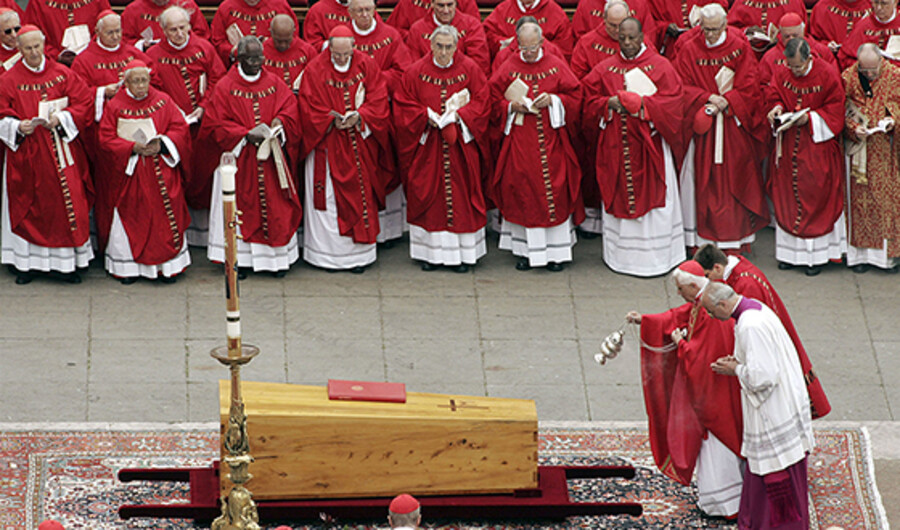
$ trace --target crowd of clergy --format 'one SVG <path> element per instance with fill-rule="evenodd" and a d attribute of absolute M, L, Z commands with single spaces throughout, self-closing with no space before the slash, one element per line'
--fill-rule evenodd
<path fill-rule="evenodd" d="M 516 269 L 563 270 L 579 237 L 602 237 L 603 260 L 613 271 L 643 277 L 663 275 L 707 242 L 733 254 L 749 251 L 759 230 L 774 225 L 778 266 L 816 275 L 828 262 L 843 262 L 857 273 L 873 267 L 896 272 L 900 255 L 900 142 L 894 142 L 894 114 L 900 112 L 900 20 L 894 0 L 818 0 L 811 12 L 798 0 L 581 0 L 571 20 L 555 0 L 501 0 L 482 21 L 476 0 L 401 0 L 384 20 L 372 0 L 318 0 L 299 22 L 287 0 L 224 0 L 209 25 L 193 0 L 133 0 L 117 15 L 106 0 L 29 0 L 23 12 L 14 0 L 0 0 L 0 146 L 2 159 L 2 261 L 23 285 L 44 272 L 74 283 L 95 255 L 102 255 L 107 273 L 128 285 L 144 277 L 171 284 L 190 264 L 189 246 L 205 246 L 209 260 L 224 262 L 221 155 L 235 155 L 240 274 L 265 271 L 280 277 L 301 257 L 316 268 L 361 273 L 376 260 L 378 245 L 408 236 L 410 257 L 426 271 L 443 267 L 466 273 L 486 252 L 486 228 L 499 233 L 499 250 L 512 252 Z"/>

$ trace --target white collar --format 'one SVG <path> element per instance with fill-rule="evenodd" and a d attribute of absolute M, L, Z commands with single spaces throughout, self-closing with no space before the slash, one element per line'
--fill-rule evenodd
<path fill-rule="evenodd" d="M 190 34 L 188 34 L 188 36 L 186 40 L 182 45 L 178 46 L 173 43 L 168 39 L 167 40 L 168 43 L 173 49 L 180 50 L 184 49 L 189 44 L 190 40 Z"/>
<path fill-rule="evenodd" d="M 356 22 L 351 20 L 351 22 L 354 32 L 361 36 L 366 36 L 372 33 L 375 29 L 377 25 L 377 20 L 373 17 L 372 25 L 369 29 L 365 30 L 360 29 L 355 23 Z"/>
<path fill-rule="evenodd" d="M 544 55 L 543 48 L 541 48 L 537 57 L 531 64 L 539 62 L 543 57 Z M 520 50 L 520 57 L 522 61 L 527 63 L 529 62 L 524 59 L 524 52 Z"/>
<path fill-rule="evenodd" d="M 113 52 L 118 51 L 121 47 L 121 43 L 117 45 L 117 46 L 113 48 L 109 48 L 103 45 L 98 38 L 96 41 L 97 45 L 102 49 L 108 52 Z"/>
<path fill-rule="evenodd" d="M 435 65 L 436 66 L 441 69 L 447 69 L 453 66 L 454 62 L 452 58 L 450 62 L 447 66 L 442 66 L 439 64 L 437 62 L 433 56 L 433 62 Z"/>
<path fill-rule="evenodd" d="M 258 81 L 261 76 L 262 70 L 254 76 L 247 75 L 243 71 L 240 64 L 238 62 L 237 69 L 240 75 L 244 80 L 252 83 Z"/>
<path fill-rule="evenodd" d="M 36 68 L 31 67 L 23 58 L 22 63 L 26 68 L 35 73 L 41 73 L 44 71 L 46 64 L 46 57 L 44 56 L 41 61 L 40 65 Z"/>
<path fill-rule="evenodd" d="M 620 55 L 623 59 L 627 61 L 631 61 L 635 60 L 641 56 L 646 50 L 647 48 L 645 43 L 641 43 L 641 48 L 637 54 L 631 59 L 626 58 L 622 53 L 620 50 Z"/>
<path fill-rule="evenodd" d="M 11 51 L 15 51 L 18 49 L 14 47 L 8 47 L 4 44 L 0 43 L 0 48 L 1 46 L 4 50 Z"/>
<path fill-rule="evenodd" d="M 895 8 L 895 10 L 889 19 L 885 21 L 881 21 L 878 17 L 873 14 L 873 18 L 877 21 L 882 24 L 886 24 L 889 23 L 895 19 L 897 15 L 897 11 Z"/>
<path fill-rule="evenodd" d="M 351 58 L 346 64 L 347 65 L 341 66 L 337 65 L 334 61 L 332 57 L 331 61 L 333 66 L 336 71 L 340 73 L 345 73 L 349 71 L 352 61 L 352 55 Z"/>
<path fill-rule="evenodd" d="M 813 59 L 811 59 L 808 65 L 806 70 L 799 76 L 796 77 L 805 77 L 808 75 L 812 68 L 813 64 Z"/>
<path fill-rule="evenodd" d="M 524 6 L 521 1 L 522 0 L 516 0 L 518 7 L 523 13 L 527 13 L 529 11 L 533 10 L 537 7 L 540 2 L 540 0 L 538 0 L 527 9 Z"/>
<path fill-rule="evenodd" d="M 149 93 L 142 98 L 139 99 L 136 97 L 134 95 L 126 86 L 125 90 L 128 95 L 129 96 L 133 99 L 137 101 L 141 101 L 145 99 L 146 99 L 149 94 Z"/>
<path fill-rule="evenodd" d="M 740 261 L 738 257 L 734 256 L 727 256 L 727 262 L 724 269 L 723 274 L 723 280 L 727 281 L 736 266 Z"/>
<path fill-rule="evenodd" d="M 716 42 L 711 44 L 704 38 L 704 42 L 707 48 L 714 48 L 719 46 L 724 43 L 727 36 L 727 27 L 722 33 L 719 38 Z"/>

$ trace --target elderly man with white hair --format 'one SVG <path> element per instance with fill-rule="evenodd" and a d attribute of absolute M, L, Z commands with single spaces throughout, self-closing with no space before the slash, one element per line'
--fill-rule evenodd
<path fill-rule="evenodd" d="M 87 267 L 94 254 L 89 240 L 88 167 L 87 158 L 77 138 L 90 121 L 92 94 L 82 79 L 75 73 L 44 55 L 45 36 L 35 25 L 25 25 L 18 33 L 17 42 L 23 58 L 4 75 L 0 88 L 0 139 L 6 146 L 5 163 L 3 168 L 1 233 L 2 261 L 17 272 L 16 284 L 28 284 L 32 279 L 32 271 L 62 273 L 69 283 L 80 283 L 81 279 L 76 269 Z"/>
<path fill-rule="evenodd" d="M 651 446 L 655 461 L 664 474 L 685 485 L 690 484 L 695 467 L 697 472 L 698 506 L 706 515 L 733 518 L 737 515 L 741 495 L 742 477 L 740 451 L 742 436 L 740 388 L 736 380 L 718 376 L 710 370 L 710 363 L 733 352 L 734 341 L 733 324 L 712 319 L 700 305 L 701 296 L 708 283 L 701 265 L 692 261 L 685 261 L 672 272 L 671 277 L 679 294 L 687 303 L 659 314 L 642 314 L 631 310 L 626 316 L 626 320 L 640 325 L 641 347 L 641 368 L 644 396 L 650 422 Z"/>
<path fill-rule="evenodd" d="M 733 251 L 748 250 L 758 231 L 767 226 L 769 222 L 758 143 L 768 139 L 762 114 L 763 98 L 759 83 L 756 60 L 748 42 L 737 30 L 728 27 L 725 10 L 719 4 L 709 4 L 701 8 L 700 35 L 683 42 L 674 64 L 684 83 L 685 101 L 684 119 L 693 122 L 693 130 L 682 166 L 680 179 L 686 240 L 688 247 L 697 247 L 708 242 L 716 242 L 719 247 Z"/>
<path fill-rule="evenodd" d="M 171 7 L 180 7 L 188 13 L 190 25 L 194 36 L 208 39 L 210 33 L 208 23 L 194 0 L 134 0 L 127 4 L 122 14 L 122 24 L 123 38 L 128 42 L 145 51 L 165 38 L 161 20 L 162 13 Z"/>
<path fill-rule="evenodd" d="M 17 61 L 21 59 L 21 55 L 18 51 L 16 43 L 17 32 L 21 28 L 20 17 L 18 13 L 14 10 L 6 7 L 0 7 L 0 74 L 11 69 Z"/>
<path fill-rule="evenodd" d="M 185 234 L 189 219 L 183 188 L 184 172 L 182 157 L 188 158 L 190 151 L 189 132 L 180 110 L 168 95 L 150 86 L 150 68 L 143 61 L 132 61 L 125 67 L 123 88 L 110 102 L 101 122 L 99 136 L 101 151 L 107 161 L 105 173 L 112 198 L 112 216 L 109 242 L 105 250 L 105 269 L 125 285 L 133 283 L 140 277 L 171 283 L 190 263 Z"/>
<path fill-rule="evenodd" d="M 41 28 L 45 35 L 45 53 L 50 57 L 70 67 L 76 55 L 81 52 L 87 43 L 83 37 L 92 35 L 101 13 L 110 10 L 109 0 L 81 0 L 77 2 L 58 2 L 54 0 L 29 0 L 23 18 L 23 22 Z"/>

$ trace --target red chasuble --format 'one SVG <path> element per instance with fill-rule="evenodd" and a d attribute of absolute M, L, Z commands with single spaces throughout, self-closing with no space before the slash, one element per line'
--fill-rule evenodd
<path fill-rule="evenodd" d="M 763 97 L 760 91 L 756 60 L 747 41 L 737 29 L 727 29 L 726 42 L 713 48 L 708 48 L 702 33 L 684 42 L 674 63 L 684 83 L 685 105 L 685 142 L 692 137 L 696 148 L 694 182 L 696 193 L 697 232 L 702 238 L 715 241 L 736 241 L 746 237 L 768 225 L 769 217 L 764 191 L 759 141 L 765 141 L 767 132 L 764 126 Z M 733 89 L 723 95 L 729 102 L 723 126 L 724 158 L 722 164 L 714 164 L 715 142 L 715 124 L 706 134 L 698 135 L 692 132 L 693 117 L 706 103 L 711 93 L 720 94 L 715 78 L 724 66 L 735 73 Z M 738 126 L 733 117 L 741 122 Z"/>
<path fill-rule="evenodd" d="M 380 164 L 391 156 L 388 145 L 390 114 L 385 83 L 377 64 L 365 54 L 354 52 L 348 72 L 342 73 L 335 70 L 329 53 L 323 53 L 311 61 L 304 73 L 299 96 L 303 121 L 303 148 L 306 153 L 315 150 L 315 168 L 314 208 L 325 211 L 326 168 L 324 162 L 326 154 L 336 201 L 339 232 L 359 243 L 375 243 L 379 228 L 377 209 L 384 199 L 384 182 L 379 182 Z M 333 127 L 334 117 L 330 114 L 333 110 L 343 115 L 352 110 L 357 110 L 361 118 L 359 129 L 339 130 Z M 357 93 L 365 95 L 360 106 L 356 106 Z M 364 139 L 361 133 L 367 126 L 372 134 Z"/>
<path fill-rule="evenodd" d="M 681 305 L 661 314 L 641 315 L 641 373 L 651 448 L 656 464 L 664 474 L 685 485 L 690 484 L 700 447 L 707 431 L 711 432 L 736 455 L 740 455 L 743 432 L 739 381 L 735 377 L 716 375 L 709 367 L 718 358 L 732 354 L 734 346 L 734 321 L 719 321 L 709 316 L 698 303 Z M 670 337 L 672 330 L 686 328 L 686 339 L 681 341 L 676 351 L 660 352 L 658 348 L 673 347 Z"/>
<path fill-rule="evenodd" d="M 677 40 L 667 35 L 666 31 L 670 23 L 682 29 L 690 28 L 689 13 L 695 5 L 700 7 L 712 3 L 719 3 L 727 11 L 729 7 L 728 0 L 657 0 L 650 3 L 654 18 L 659 26 L 658 49 L 670 59 L 674 58 L 674 43 L 683 39 L 688 36 L 684 32 Z"/>
<path fill-rule="evenodd" d="M 652 209 L 664 206 L 666 193 L 665 168 L 662 143 L 663 139 L 678 151 L 681 139 L 682 82 L 671 64 L 654 50 L 645 48 L 635 59 L 628 60 L 617 54 L 601 63 L 583 80 L 586 91 L 585 119 L 588 127 L 596 127 L 601 120 L 605 120 L 607 126 L 600 131 L 596 152 L 604 154 L 596 157 L 596 173 L 604 207 L 609 214 L 621 219 L 637 219 Z M 608 109 L 608 99 L 625 89 L 624 74 L 636 68 L 651 79 L 657 89 L 655 95 L 642 97 L 642 109 L 637 116 L 623 115 Z"/>
<path fill-rule="evenodd" d="M 570 137 L 576 130 L 581 108 L 582 90 L 580 83 L 563 60 L 545 53 L 541 59 L 533 63 L 524 62 L 519 55 L 513 56 L 496 69 L 490 80 L 490 101 L 493 125 L 501 136 L 507 120 L 508 102 L 503 95 L 514 79 L 520 79 L 530 87 L 528 95 L 532 100 L 542 93 L 557 95 L 565 108 L 566 125 L 558 129 L 551 127 L 549 108 L 541 109 L 539 114 L 525 114 L 522 125 L 512 125 L 509 134 L 502 136 L 491 183 L 486 191 L 508 221 L 527 227 L 550 227 L 559 225 L 574 215 L 574 224 L 580 224 L 585 218 L 580 196 L 581 170 Z"/>
<path fill-rule="evenodd" d="M 352 24 L 354 39 L 354 46 L 356 50 L 363 52 L 373 58 L 380 69 L 388 91 L 392 94 L 397 90 L 404 70 L 413 60 L 408 49 L 403 41 L 399 31 L 383 22 L 375 21 L 375 29 L 365 35 L 360 35 Z"/>
<path fill-rule="evenodd" d="M 786 68 L 786 60 L 784 56 L 784 42 L 779 38 L 776 45 L 765 53 L 759 63 L 758 69 L 760 81 L 763 86 L 768 85 L 772 79 L 773 71 L 777 68 Z M 810 46 L 811 55 L 815 58 L 831 65 L 836 69 L 837 67 L 837 61 L 834 55 L 827 46 L 809 37 L 803 38 Z"/>
<path fill-rule="evenodd" d="M 293 88 L 295 82 L 311 60 L 318 54 L 318 50 L 295 35 L 290 46 L 285 52 L 277 51 L 271 39 L 267 39 L 263 45 L 264 61 L 263 68 L 274 74 L 285 82 L 289 88 Z"/>
<path fill-rule="evenodd" d="M 620 55 L 618 42 L 610 37 L 603 24 L 595 29 L 584 34 L 578 41 L 573 52 L 571 62 L 571 69 L 579 79 L 584 79 L 594 67 L 610 57 Z"/>
<path fill-rule="evenodd" d="M 848 36 L 844 41 L 838 53 L 838 60 L 841 72 L 849 67 L 855 62 L 858 49 L 864 43 L 875 43 L 883 50 L 886 46 L 890 37 L 894 35 L 900 35 L 900 14 L 896 10 L 894 17 L 888 23 L 881 23 L 873 14 L 858 21 Z M 892 61 L 896 64 L 900 64 L 900 61 Z"/>
<path fill-rule="evenodd" d="M 581 0 L 578 4 L 572 20 L 572 27 L 576 41 L 594 29 L 601 30 L 605 27 L 604 12 L 607 0 Z M 630 15 L 638 19 L 641 23 L 646 40 L 656 43 L 657 34 L 660 30 L 652 14 L 648 0 L 631 0 L 627 2 L 630 11 Z"/>
<path fill-rule="evenodd" d="M 264 39 L 269 36 L 271 21 L 277 14 L 284 14 L 296 18 L 293 12 L 286 0 L 262 0 L 255 6 L 248 5 L 245 0 L 224 0 L 219 6 L 213 19 L 210 36 L 210 40 L 217 50 L 224 64 L 230 64 L 231 60 L 230 56 L 233 46 L 229 43 L 226 32 L 230 26 L 235 25 L 239 28 L 243 36 L 251 35 Z M 299 37 L 299 28 L 295 33 Z"/>
<path fill-rule="evenodd" d="M 728 24 L 741 28 L 756 26 L 766 29 L 770 23 L 777 26 L 782 16 L 788 13 L 794 13 L 801 17 L 805 25 L 807 19 L 805 3 L 801 0 L 738 0 L 731 7 L 728 14 Z"/>
<path fill-rule="evenodd" d="M 490 74 L 491 64 L 487 41 L 480 19 L 458 11 L 451 24 L 459 31 L 459 40 L 457 46 L 457 54 L 462 54 L 472 59 L 482 68 L 486 75 Z M 414 58 L 431 57 L 431 44 L 429 39 L 437 24 L 433 15 L 429 12 L 428 14 L 414 23 L 409 29 L 406 42 Z"/>
<path fill-rule="evenodd" d="M 168 94 L 186 116 L 199 107 L 206 109 L 214 87 L 225 74 L 225 68 L 215 49 L 210 42 L 192 34 L 184 48 L 177 50 L 165 38 L 148 50 L 147 55 L 155 62 L 151 80 L 154 87 Z M 212 188 L 212 175 L 219 162 L 218 156 L 221 151 L 210 136 L 199 136 L 199 126 L 192 126 L 191 130 L 193 142 L 190 158 L 182 157 L 182 164 L 186 172 L 185 192 L 189 206 L 198 209 L 208 209 Z"/>
<path fill-rule="evenodd" d="M 291 90 L 275 75 L 262 70 L 258 81 L 248 82 L 240 76 L 239 67 L 235 66 L 219 82 L 212 93 L 202 122 L 200 136 L 210 134 L 221 150 L 214 159 L 219 160 L 220 152 L 233 150 L 252 128 L 262 123 L 271 125 L 273 119 L 279 118 L 283 124 L 287 141 L 284 147 L 285 157 L 291 152 L 298 141 L 296 134 L 299 129 L 297 101 Z M 302 208 L 296 189 L 295 163 L 286 157 L 289 191 L 280 187 L 274 156 L 266 160 L 257 160 L 257 147 L 247 142 L 243 147 L 237 160 L 236 195 L 238 209 L 243 212 L 241 230 L 244 241 L 277 247 L 286 245 L 297 230 L 302 218 Z"/>
<path fill-rule="evenodd" d="M 102 170 L 108 180 L 112 206 L 117 209 L 129 241 L 135 262 L 147 265 L 159 265 L 175 257 L 182 248 L 184 233 L 190 221 L 183 190 L 184 175 L 181 163 L 172 169 L 164 160 L 162 155 L 139 156 L 133 174 L 127 176 L 126 169 L 133 152 L 134 142 L 118 137 L 117 130 L 120 120 L 152 119 L 157 135 L 168 137 L 178 150 L 181 158 L 190 159 L 190 145 L 188 127 L 179 109 L 168 95 L 152 88 L 141 102 L 134 99 L 123 89 L 108 104 L 101 121 L 99 137 L 103 151 L 110 157 Z"/>
<path fill-rule="evenodd" d="M 121 80 L 126 65 L 133 60 L 140 60 L 149 65 L 152 63 L 151 59 L 132 45 L 122 42 L 116 51 L 110 51 L 101 47 L 95 38 L 82 53 L 75 57 L 71 68 L 93 89 L 115 83 Z"/>
<path fill-rule="evenodd" d="M 785 306 L 783 302 L 763 272 L 746 258 L 739 256 L 739 262 L 734 268 L 725 282 L 737 293 L 763 302 L 778 316 L 789 335 L 797 351 L 810 399 L 812 418 L 820 418 L 828 414 L 831 408 L 820 381 L 813 370 L 811 363 Z"/>
<path fill-rule="evenodd" d="M 86 25 L 91 34 L 94 35 L 98 15 L 103 11 L 111 9 L 108 0 L 35 0 L 28 2 L 22 23 L 35 25 L 41 29 L 46 37 L 47 55 L 56 60 L 56 55 L 63 50 L 61 44 L 66 28 L 78 25 Z"/>
<path fill-rule="evenodd" d="M 17 235 L 34 244 L 47 247 L 78 247 L 84 244 L 89 236 L 89 197 L 92 192 L 87 160 L 78 137 L 67 144 L 74 163 L 68 165 L 65 151 L 60 154 L 50 130 L 41 126 L 23 140 L 16 151 L 6 148 L 7 184 L 11 230 Z M 0 84 L 0 117 L 12 117 L 21 120 L 37 117 L 39 102 L 67 97 L 69 112 L 79 130 L 83 130 L 91 118 L 92 94 L 83 80 L 66 67 L 47 59 L 43 73 L 33 73 L 20 61 L 4 75 Z"/>
<path fill-rule="evenodd" d="M 770 155 L 768 189 L 774 208 L 775 218 L 781 228 L 796 237 L 809 238 L 821 236 L 830 233 L 843 210 L 844 159 L 839 141 L 844 124 L 844 89 L 840 76 L 836 70 L 822 61 L 813 59 L 809 73 L 803 77 L 795 77 L 788 68 L 775 70 L 772 82 L 767 89 L 769 95 L 767 109 L 780 105 L 787 111 L 809 108 L 823 119 L 835 137 L 820 143 L 813 142 L 813 120 L 803 126 L 792 127 L 783 133 L 781 158 L 777 160 L 777 152 Z"/>
<path fill-rule="evenodd" d="M 387 20 L 387 23 L 400 31 L 404 38 L 406 38 L 409 30 L 415 22 L 431 14 L 431 0 L 399 0 Z M 457 0 L 457 14 L 464 13 L 476 19 L 480 22 L 481 18 L 478 6 L 475 0 Z"/>
<path fill-rule="evenodd" d="M 492 54 L 496 55 L 500 48 L 500 41 L 512 37 L 515 42 L 515 24 L 522 17 L 527 15 L 535 17 L 543 32 L 543 37 L 557 45 L 563 52 L 567 60 L 571 55 L 575 42 L 570 21 L 561 7 L 553 0 L 538 0 L 537 5 L 525 11 L 520 8 L 518 0 L 503 0 L 483 22 L 484 27 L 488 40 L 488 44 Z"/>
<path fill-rule="evenodd" d="M 815 38 L 825 43 L 832 41 L 841 44 L 851 32 L 857 22 L 870 13 L 871 5 L 869 0 L 858 0 L 851 2 L 843 0 L 818 0 L 812 9 L 808 33 Z"/>
<path fill-rule="evenodd" d="M 163 40 L 165 36 L 158 22 L 159 17 L 163 11 L 172 6 L 180 6 L 187 10 L 190 15 L 191 34 L 208 40 L 210 33 L 208 23 L 194 0 L 171 0 L 164 5 L 159 6 L 151 0 L 133 0 L 125 8 L 121 15 L 121 19 L 123 39 L 131 44 L 143 39 L 142 33 L 149 27 L 153 33 L 152 40 Z"/>
<path fill-rule="evenodd" d="M 486 146 L 487 110 L 486 93 L 483 89 L 488 81 L 476 62 L 456 52 L 453 64 L 446 68 L 437 67 L 430 55 L 419 60 L 408 69 L 403 78 L 401 88 L 394 98 L 394 115 L 401 170 L 407 201 L 407 216 L 410 223 L 431 232 L 446 231 L 457 233 L 472 233 L 486 225 L 486 209 L 481 183 L 482 153 Z M 429 125 L 427 107 L 439 114 L 443 114 L 447 99 L 463 89 L 467 89 L 472 100 L 457 112 L 459 118 L 467 127 L 475 139 L 465 144 L 459 124 L 451 124 L 440 130 Z M 419 143 L 424 132 L 428 134 L 424 144 Z"/>
<path fill-rule="evenodd" d="M 331 30 L 338 25 L 351 26 L 351 19 L 347 12 L 347 6 L 341 4 L 336 0 L 320 0 L 313 4 L 309 9 L 303 22 L 303 30 L 304 40 L 320 51 L 323 49 L 323 43 L 327 40 Z M 378 24 L 384 23 L 376 10 L 375 17 Z"/>

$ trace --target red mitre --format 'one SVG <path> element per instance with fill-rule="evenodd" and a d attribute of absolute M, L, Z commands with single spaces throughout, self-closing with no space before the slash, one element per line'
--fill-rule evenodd
<path fill-rule="evenodd" d="M 620 90 L 618 93 L 618 97 L 620 102 L 623 106 L 630 114 L 635 115 L 639 113 L 641 108 L 642 100 L 641 96 L 635 93 Z"/>
<path fill-rule="evenodd" d="M 353 38 L 354 36 L 353 32 L 348 26 L 344 25 L 338 25 L 333 28 L 329 34 L 329 38 Z"/>
<path fill-rule="evenodd" d="M 411 513 L 420 508 L 420 503 L 412 496 L 408 494 L 401 494 L 393 499 L 390 504 L 389 507 L 390 512 L 398 514 L 406 514 Z"/>

